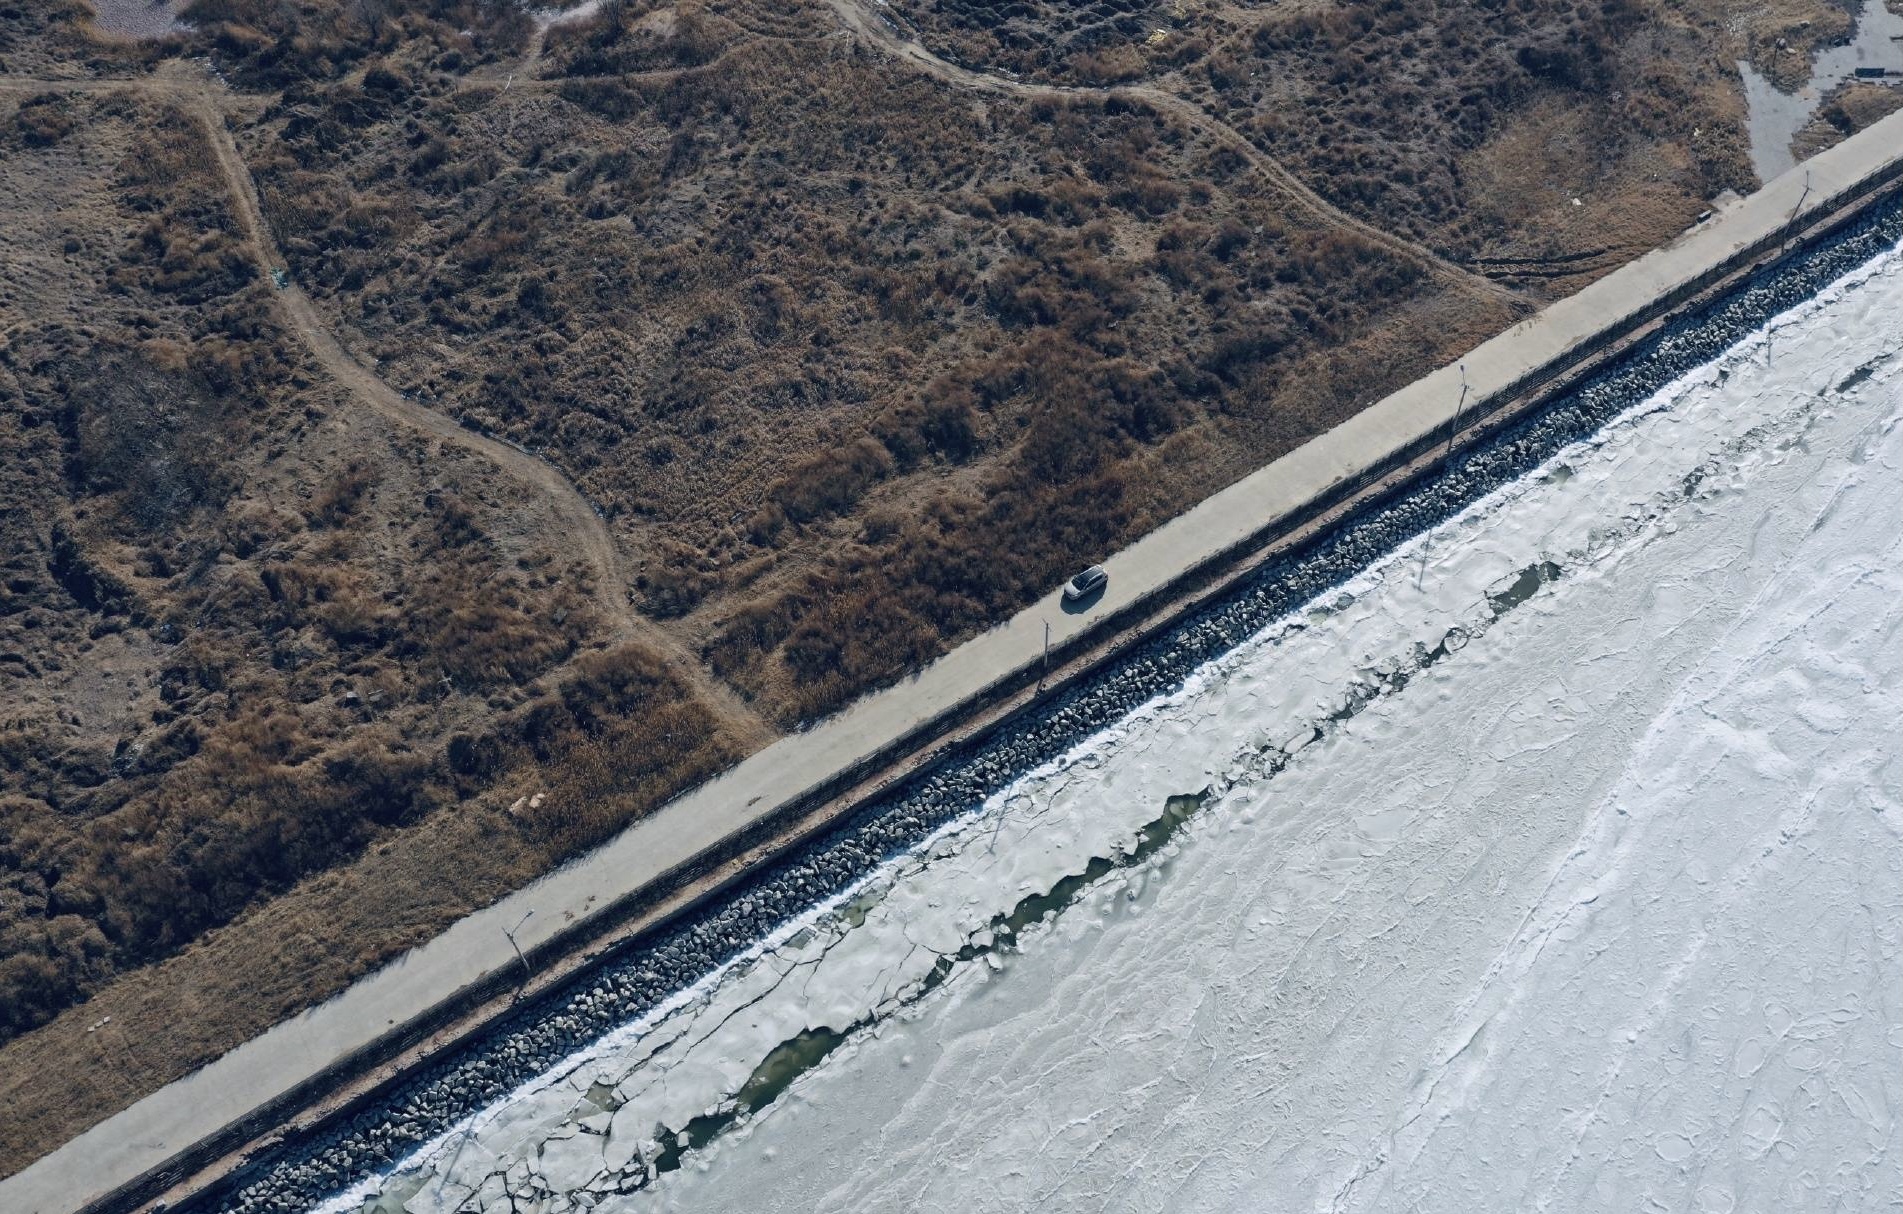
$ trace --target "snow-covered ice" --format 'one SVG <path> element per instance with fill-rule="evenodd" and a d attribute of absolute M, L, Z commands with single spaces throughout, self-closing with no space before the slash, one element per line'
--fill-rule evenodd
<path fill-rule="evenodd" d="M 1903 258 L 1891 253 L 1572 450 L 1213 664 L 1183 689 L 998 794 L 987 806 L 702 985 L 446 1136 L 382 1187 L 384 1209 L 648 1210 L 1420 1210 L 1865 1209 L 1903 1205 L 1903 755 Z M 1202 809 L 1174 828 L 1163 807 L 1178 794 L 1202 794 Z"/>

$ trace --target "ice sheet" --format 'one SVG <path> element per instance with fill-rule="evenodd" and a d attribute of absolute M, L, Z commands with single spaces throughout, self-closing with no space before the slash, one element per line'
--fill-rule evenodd
<path fill-rule="evenodd" d="M 1001 793 L 986 808 L 718 977 L 458 1130 L 384 1187 L 387 1209 L 681 1209 L 1638 1208 L 1650 1197 L 1673 1208 L 1862 1205 L 1898 1191 L 1899 1014 L 1899 666 L 1903 273 L 1891 256 L 1307 611 L 1266 630 L 1169 697 Z M 1171 795 L 1208 792 L 1206 807 L 1179 829 L 1157 821 Z M 1074 905 L 1038 896 L 1087 869 L 1097 876 Z"/>

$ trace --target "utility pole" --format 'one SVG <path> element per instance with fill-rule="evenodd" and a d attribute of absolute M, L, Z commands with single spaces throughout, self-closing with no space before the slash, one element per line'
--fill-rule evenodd
<path fill-rule="evenodd" d="M 517 992 L 518 998 L 522 988 L 526 986 L 532 976 L 532 971 L 516 939 L 515 933 L 522 927 L 535 912 L 533 907 L 525 912 L 521 919 L 512 928 L 504 929 L 505 936 L 509 941 L 522 967 L 524 976 Z"/>
<path fill-rule="evenodd" d="M 1443 456 L 1443 470 L 1451 455 L 1458 432 L 1458 422 L 1470 391 L 1463 362 L 1457 365 L 1461 379 L 1461 391 L 1450 424 L 1447 448 Z"/>
<path fill-rule="evenodd" d="M 1812 187 L 1811 170 L 1807 168 L 1805 172 L 1805 182 L 1803 190 L 1786 223 L 1780 245 L 1780 257 L 1785 252 L 1791 233 L 1802 207 L 1807 200 Z"/>
<path fill-rule="evenodd" d="M 1037 690 L 1040 694 L 1044 689 L 1048 673 L 1048 665 L 1050 638 L 1050 627 L 1048 619 L 1042 620 L 1044 635 L 1042 660 Z"/>

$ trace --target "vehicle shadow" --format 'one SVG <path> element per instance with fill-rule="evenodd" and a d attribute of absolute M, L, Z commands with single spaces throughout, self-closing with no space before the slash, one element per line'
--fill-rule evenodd
<path fill-rule="evenodd" d="M 1087 612 L 1101 600 L 1107 587 L 1107 583 L 1076 599 L 1063 599 L 1060 604 L 1062 611 L 1069 615 L 1078 615 Z"/>

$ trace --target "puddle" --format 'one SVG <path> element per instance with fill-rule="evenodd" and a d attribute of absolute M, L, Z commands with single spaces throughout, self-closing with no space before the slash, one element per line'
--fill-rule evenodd
<path fill-rule="evenodd" d="M 774 1103 L 798 1077 L 820 1065 L 835 1049 L 846 1041 L 848 1034 L 823 1027 L 808 1030 L 776 1047 L 761 1063 L 724 1109 L 694 1118 L 678 1134 L 662 1134 L 663 1148 L 650 1165 L 647 1180 L 678 1169 L 687 1155 L 702 1148 L 735 1123 Z M 623 1189 L 629 1191 L 643 1186 L 638 1182 Z"/>
<path fill-rule="evenodd" d="M 1854 76 L 1857 68 L 1885 68 L 1897 73 L 1903 71 L 1903 17 L 1889 11 L 1883 0 L 1866 0 L 1848 43 L 1825 48 L 1816 55 L 1809 81 L 1795 93 L 1783 93 L 1747 62 L 1738 62 L 1748 107 L 1747 127 L 1752 164 L 1761 182 L 1767 182 L 1795 166 L 1790 142 L 1820 107 L 1824 94 Z"/>
<path fill-rule="evenodd" d="M 1887 359 L 1878 358 L 1861 365 L 1836 385 L 1835 391 L 1839 394 L 1848 393 L 1873 377 L 1876 371 Z"/>

